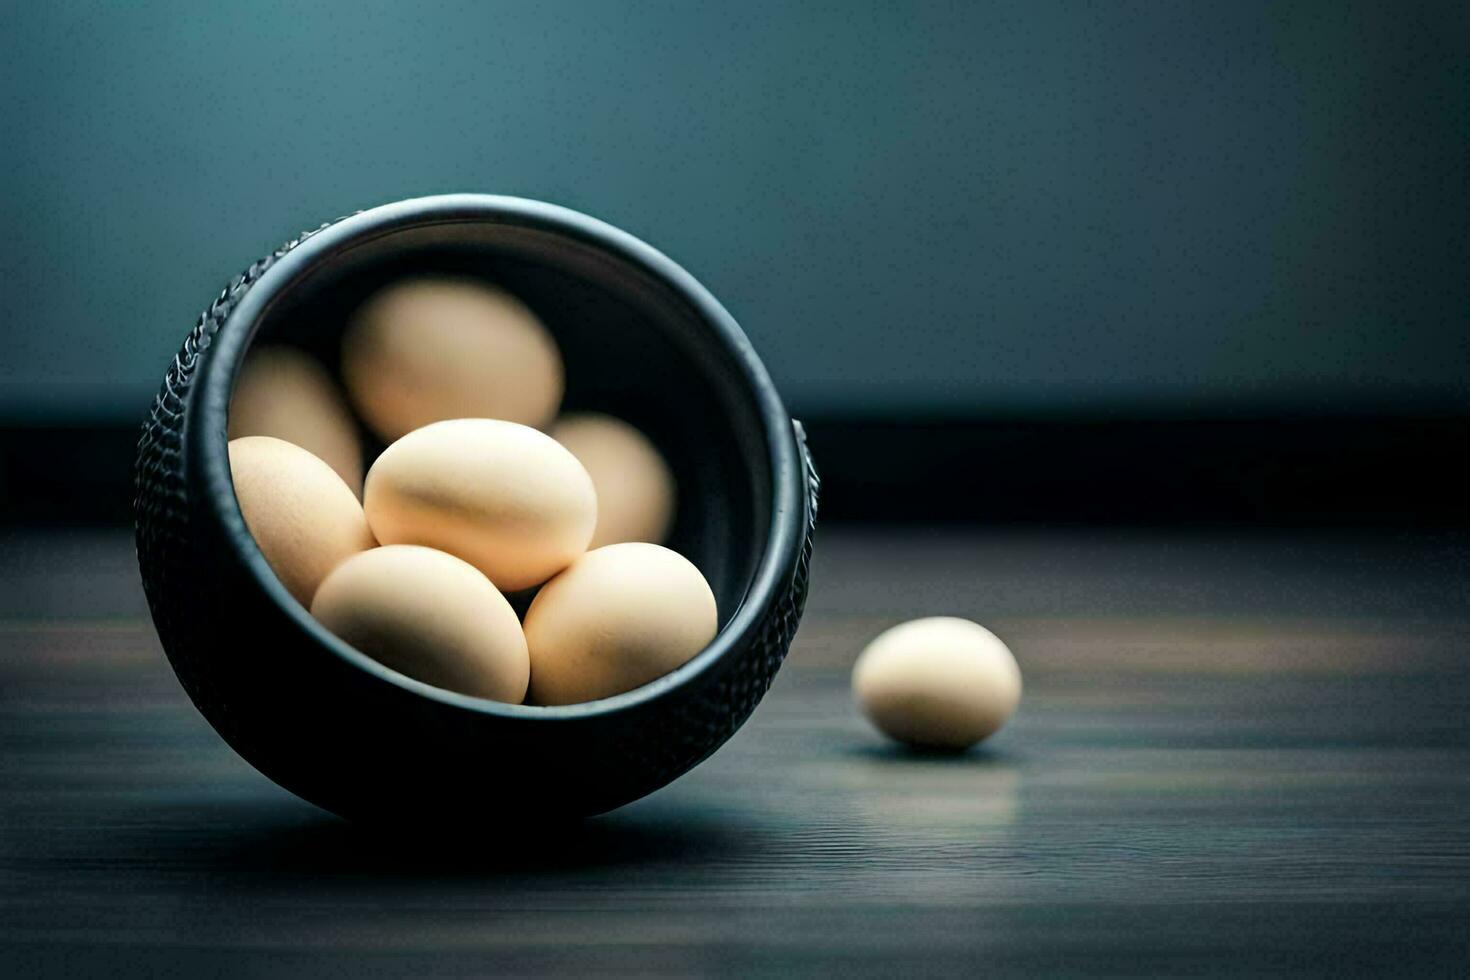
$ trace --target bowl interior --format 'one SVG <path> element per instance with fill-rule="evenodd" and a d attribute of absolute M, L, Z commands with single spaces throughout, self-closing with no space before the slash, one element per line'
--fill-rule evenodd
<path fill-rule="evenodd" d="M 397 229 L 331 253 L 283 288 L 257 324 L 251 343 L 285 342 L 313 352 L 333 374 L 338 373 L 341 336 L 351 314 L 375 291 L 401 278 L 435 273 L 474 277 L 512 292 L 534 310 L 557 340 L 567 368 L 563 411 L 599 411 L 623 418 L 644 432 L 661 451 L 675 474 L 678 490 L 676 519 L 667 545 L 690 559 L 707 578 L 716 597 L 721 628 L 731 621 L 755 575 L 766 547 L 774 505 L 771 455 L 752 383 L 736 352 L 695 303 L 630 259 L 569 233 L 493 222 L 468 220 Z M 364 427 L 365 462 L 370 464 L 384 446 Z"/>

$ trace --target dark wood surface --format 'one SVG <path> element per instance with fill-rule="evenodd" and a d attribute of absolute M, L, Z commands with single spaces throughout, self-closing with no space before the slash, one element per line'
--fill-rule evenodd
<path fill-rule="evenodd" d="M 916 529 L 828 531 L 820 541 L 810 610 L 787 666 L 751 722 L 707 764 L 655 796 L 571 830 L 462 841 L 387 838 L 354 829 L 279 790 L 233 755 L 190 707 L 163 659 L 145 613 L 126 532 L 7 532 L 0 547 L 0 976 L 50 973 L 203 975 L 764 974 L 1409 972 L 1464 976 L 1470 963 L 1470 548 L 1462 536 L 1068 530 L 984 533 Z M 912 755 L 883 742 L 850 707 L 846 674 L 864 640 L 897 619 L 938 612 L 984 621 L 1013 645 L 1027 688 L 1018 719 L 984 748 L 959 757 Z"/>

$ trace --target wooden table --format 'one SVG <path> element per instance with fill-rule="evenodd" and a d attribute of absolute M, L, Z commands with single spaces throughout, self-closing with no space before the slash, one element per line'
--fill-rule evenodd
<path fill-rule="evenodd" d="M 820 541 L 811 608 L 787 666 L 752 721 L 708 763 L 656 796 L 549 839 L 485 837 L 477 847 L 371 837 L 291 797 L 238 760 L 191 709 L 163 659 L 144 610 L 126 532 L 8 532 L 0 549 L 0 974 L 343 975 L 606 972 L 625 974 L 1137 972 L 1415 972 L 1464 975 L 1470 967 L 1470 547 L 1464 538 L 1250 532 L 837 530 Z M 864 640 L 896 619 L 938 612 L 982 620 L 1013 644 L 1028 685 L 1019 717 L 987 747 L 960 757 L 910 755 L 883 742 L 849 706 L 847 670 Z"/>

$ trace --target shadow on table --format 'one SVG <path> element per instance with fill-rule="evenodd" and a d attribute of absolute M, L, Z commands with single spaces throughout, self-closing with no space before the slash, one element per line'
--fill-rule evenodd
<path fill-rule="evenodd" d="M 289 799 L 193 810 L 189 815 L 171 814 L 159 825 L 135 826 L 128 841 L 114 841 L 127 856 L 160 872 L 195 871 L 293 876 L 431 876 L 439 879 L 508 873 L 606 869 L 728 861 L 760 851 L 767 836 L 751 813 L 659 801 L 581 821 L 499 828 L 489 825 L 452 830 L 434 826 L 393 828 L 358 826 Z"/>
<path fill-rule="evenodd" d="M 849 758 L 870 760 L 876 763 L 911 766 L 916 763 L 950 765 L 958 767 L 991 768 L 1010 767 L 1014 761 L 1008 753 L 997 750 L 986 743 L 965 749 L 956 749 L 916 746 L 890 741 L 856 744 L 844 752 Z"/>

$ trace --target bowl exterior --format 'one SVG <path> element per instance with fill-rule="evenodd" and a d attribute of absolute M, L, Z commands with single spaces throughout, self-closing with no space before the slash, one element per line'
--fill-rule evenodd
<path fill-rule="evenodd" d="M 676 688 L 619 710 L 560 717 L 502 713 L 432 698 L 338 656 L 305 629 L 300 617 L 263 588 L 244 557 L 250 543 L 242 525 L 228 526 L 207 498 L 213 492 L 190 464 L 190 443 L 202 423 L 191 395 L 214 339 L 243 297 L 274 263 L 316 233 L 311 231 L 250 266 L 204 311 L 169 368 L 143 427 L 135 467 L 136 546 L 145 590 L 162 645 L 185 690 L 206 719 L 241 756 L 285 789 L 346 817 L 370 821 L 469 822 L 568 818 L 603 812 L 638 798 L 672 781 L 711 754 L 745 722 L 769 686 L 790 647 L 806 598 L 819 484 L 799 423 L 793 424 L 804 470 L 800 546 L 780 558 L 782 587 L 726 654 Z"/>

